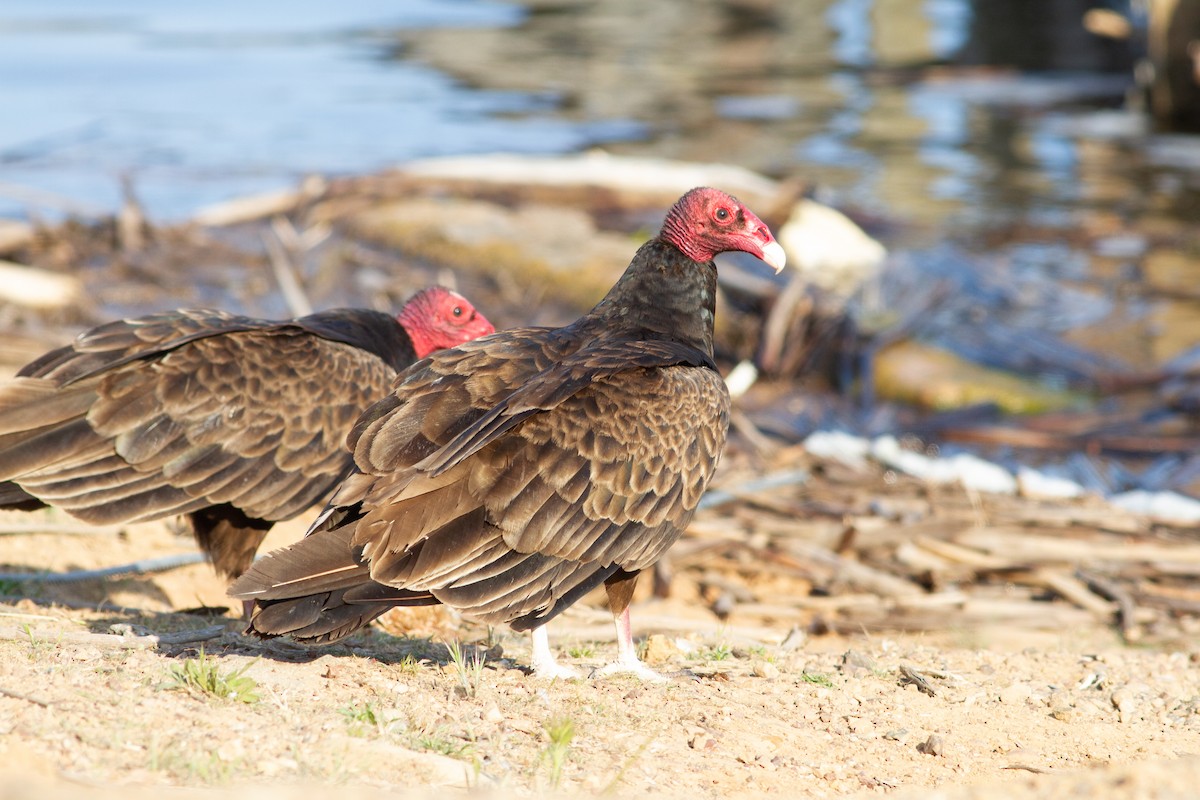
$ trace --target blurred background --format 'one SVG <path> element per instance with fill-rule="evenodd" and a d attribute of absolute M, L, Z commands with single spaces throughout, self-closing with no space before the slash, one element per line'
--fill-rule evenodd
<path fill-rule="evenodd" d="M 1118 232 L 1133 218 L 1163 235 L 1200 217 L 1200 141 L 1148 115 L 1150 20 L 1147 4 L 1080 0 L 700 0 L 696 2 L 432 0 L 205 4 L 204 8 L 122 0 L 98 6 L 85 0 L 10 0 L 0 11 L 0 217 L 114 212 L 127 178 L 152 220 L 180 219 L 213 200 L 296 183 L 301 175 L 369 172 L 420 156 L 503 151 L 556 154 L 600 145 L 612 152 L 735 163 L 778 177 L 797 176 L 820 187 L 823 198 L 894 223 L 893 244 L 953 242 L 974 252 L 1005 252 L 1045 270 L 1088 281 L 1129 280 L 1111 256 L 1141 256 L 1150 242 L 1121 239 L 1078 249 L 1080 234 Z M 1162 17 L 1196 34 L 1196 2 L 1159 2 Z M 1198 121 L 1194 90 L 1171 106 L 1184 124 Z M 1149 277 L 1186 294 L 1192 281 L 1174 274 Z M 1116 310 L 1096 300 L 1089 315 L 1107 317 Z M 1153 349 L 1160 356 L 1179 347 L 1170 340 Z"/>
<path fill-rule="evenodd" d="M 1200 1 L 1104 2 L 1097 0 L 587 0 L 437 0 L 187 4 L 10 0 L 0 10 L 0 217 L 39 223 L 110 218 L 130 191 L 152 224 L 180 223 L 211 202 L 297 185 L 307 175 L 370 174 L 416 158 L 481 153 L 568 154 L 600 147 L 611 154 L 727 163 L 758 171 L 844 212 L 886 248 L 886 267 L 848 288 L 857 334 L 873 358 L 887 342 L 913 338 L 967 362 L 1026 376 L 1056 391 L 1084 390 L 1086 403 L 1100 403 L 1110 390 L 1188 371 L 1200 332 L 1200 112 L 1196 84 Z M 824 409 L 775 425 L 791 438 L 836 419 L 867 434 L 893 429 L 897 417 L 873 418 L 873 385 L 853 413 Z M 136 297 L 119 303 L 105 295 L 99 315 L 145 310 Z M 212 292 L 183 300 L 238 307 L 236 300 Z M 840 388 L 857 385 L 864 372 L 844 367 Z M 911 390 L 884 386 L 881 395 L 914 402 Z"/>

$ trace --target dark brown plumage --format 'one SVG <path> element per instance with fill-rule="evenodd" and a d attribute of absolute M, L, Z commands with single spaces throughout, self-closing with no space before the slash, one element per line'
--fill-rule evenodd
<path fill-rule="evenodd" d="M 49 504 L 95 524 L 141 521 L 185 513 L 200 545 L 220 573 L 233 578 L 246 570 L 272 523 L 294 517 L 326 497 L 351 468 L 345 438 L 362 410 L 387 394 L 397 373 L 437 348 L 458 344 L 495 329 L 464 298 L 440 286 L 416 294 L 396 316 L 363 309 L 339 309 L 288 321 L 264 321 L 211 310 L 183 310 L 112 322 L 82 334 L 72 343 L 28 364 L 0 393 L 0 507 L 30 509 Z"/>
<path fill-rule="evenodd" d="M 662 234 L 641 247 L 621 279 L 592 311 L 564 329 L 529 328 L 506 331 L 438 353 L 403 374 L 392 393 L 362 414 L 349 438 L 356 465 L 304 540 L 259 560 L 231 589 L 232 596 L 257 602 L 249 630 L 264 636 L 288 634 L 307 642 L 335 641 L 395 605 L 444 603 L 480 620 L 534 631 L 534 669 L 562 675 L 547 646 L 543 625 L 590 589 L 605 583 L 618 629 L 619 657 L 615 669 L 645 671 L 634 654 L 627 609 L 636 575 L 658 559 L 686 526 L 711 478 L 725 441 L 730 399 L 713 361 L 712 340 L 717 252 L 743 249 L 781 268 L 784 254 L 765 226 L 736 200 L 713 189 L 697 189 L 684 196 L 669 213 Z"/>

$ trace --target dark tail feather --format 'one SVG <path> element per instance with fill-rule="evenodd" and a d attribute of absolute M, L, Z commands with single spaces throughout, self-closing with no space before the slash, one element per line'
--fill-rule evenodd
<path fill-rule="evenodd" d="M 26 492 L 18 485 L 9 481 L 2 481 L 0 485 L 0 508 L 24 511 L 30 511 L 47 507 L 42 501 Z"/>
<path fill-rule="evenodd" d="M 239 509 L 227 504 L 205 508 L 188 514 L 196 541 L 218 573 L 231 579 L 239 577 L 249 568 L 259 548 L 272 526 L 272 522 L 249 517 Z"/>
<path fill-rule="evenodd" d="M 287 634 L 302 642 L 316 644 L 333 642 L 364 626 L 395 605 L 432 605 L 438 602 L 427 593 L 398 589 L 378 583 L 371 579 L 367 565 L 359 560 L 359 550 L 352 546 L 353 524 L 333 531 L 319 531 L 288 547 L 278 550 L 259 560 L 232 585 L 229 594 L 235 598 L 255 601 L 256 607 L 246 632 L 266 638 Z"/>
<path fill-rule="evenodd" d="M 426 593 L 406 592 L 369 581 L 359 587 L 290 599 L 258 601 L 246 632 L 266 638 L 287 634 L 305 644 L 321 644 L 334 642 L 359 629 L 395 606 L 412 606 L 437 604 L 437 600 Z"/>

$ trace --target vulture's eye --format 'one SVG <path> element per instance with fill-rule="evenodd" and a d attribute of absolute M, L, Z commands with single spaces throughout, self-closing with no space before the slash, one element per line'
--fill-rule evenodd
<path fill-rule="evenodd" d="M 725 207 L 720 207 L 715 211 L 715 216 L 718 221 L 723 221 L 727 220 L 730 216 L 730 212 Z"/>
<path fill-rule="evenodd" d="M 456 317 L 460 317 L 463 313 L 463 310 L 461 306 L 455 306 L 452 310 L 452 314 Z"/>

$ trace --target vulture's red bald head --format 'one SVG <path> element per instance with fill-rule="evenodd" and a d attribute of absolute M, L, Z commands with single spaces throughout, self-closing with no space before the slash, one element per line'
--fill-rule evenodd
<path fill-rule="evenodd" d="M 458 293 L 440 286 L 435 286 L 420 291 L 409 300 L 397 315 L 398 320 L 411 339 L 417 358 L 423 358 L 435 351 L 455 346 L 494 332 L 494 327 L 471 303 Z"/>
<path fill-rule="evenodd" d="M 663 224 L 662 237 L 673 244 L 688 257 L 699 262 L 711 261 L 718 253 L 733 251 L 747 252 L 762 260 L 779 272 L 784 266 L 786 259 L 783 249 L 775 240 L 768 228 L 758 217 L 735 198 L 717 189 L 703 187 L 690 190 L 671 208 Z"/>

